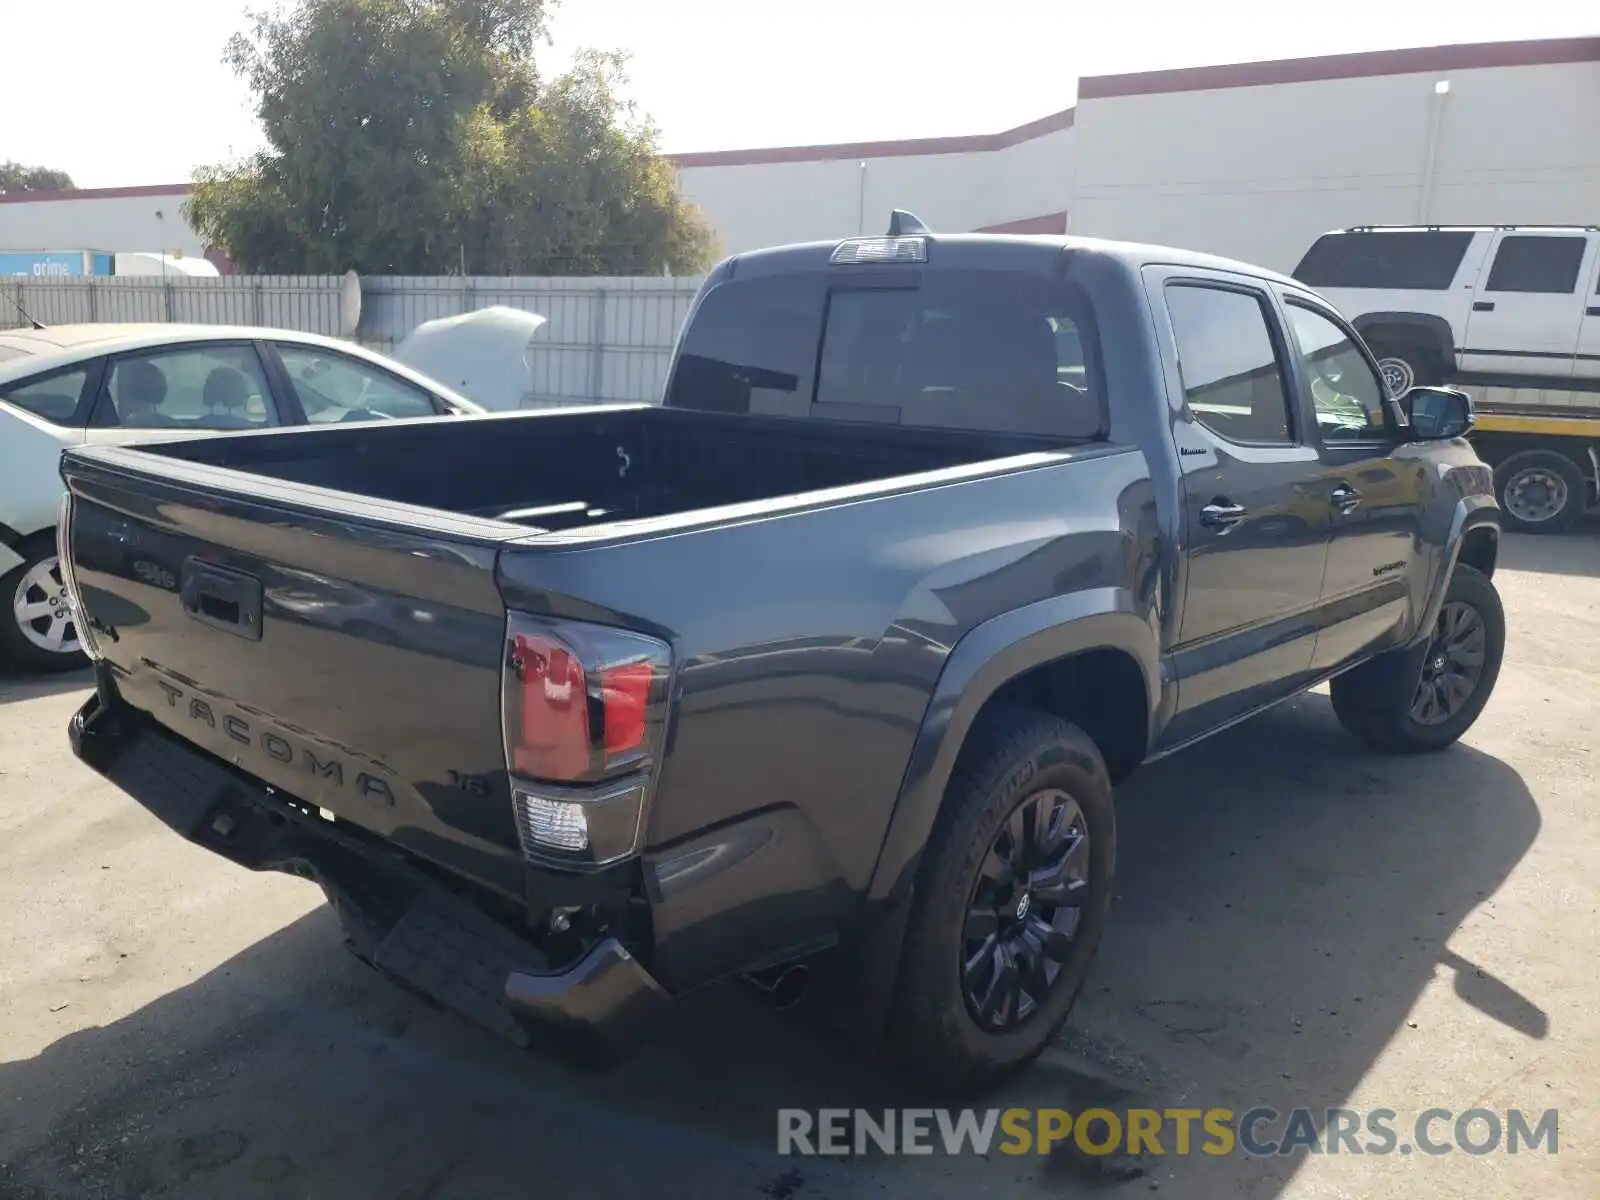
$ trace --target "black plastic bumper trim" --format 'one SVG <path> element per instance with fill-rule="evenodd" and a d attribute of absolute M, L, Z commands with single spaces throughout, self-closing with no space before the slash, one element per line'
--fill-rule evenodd
<path fill-rule="evenodd" d="M 505 1002 L 514 1011 L 537 1024 L 561 1027 L 593 1035 L 598 1043 L 589 1048 L 607 1058 L 622 1056 L 634 1049 L 670 1003 L 670 996 L 615 937 L 608 937 L 593 946 L 580 961 L 560 972 L 513 970 L 505 981 Z"/>
<path fill-rule="evenodd" d="M 573 1034 L 605 1059 L 620 1057 L 635 1046 L 672 998 L 614 936 L 599 941 L 577 962 L 557 970 L 547 970 L 544 953 L 513 931 L 445 890 L 396 851 L 388 853 L 298 809 L 97 690 L 69 720 L 69 736 L 75 755 L 186 839 L 249 869 L 282 871 L 311 878 L 347 903 L 359 902 L 388 929 L 377 941 L 374 962 L 480 1024 L 519 1041 L 503 1024 L 513 1019 Z M 502 1007 L 503 1019 L 485 1008 L 484 1001 Z M 459 985 L 481 976 L 471 989 Z"/>

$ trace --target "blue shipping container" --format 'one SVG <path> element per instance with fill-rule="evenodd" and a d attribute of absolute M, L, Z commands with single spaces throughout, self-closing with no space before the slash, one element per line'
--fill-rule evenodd
<path fill-rule="evenodd" d="M 85 251 L 0 251 L 0 276 L 16 276 L 43 278 L 113 274 L 113 256 L 109 253 Z"/>

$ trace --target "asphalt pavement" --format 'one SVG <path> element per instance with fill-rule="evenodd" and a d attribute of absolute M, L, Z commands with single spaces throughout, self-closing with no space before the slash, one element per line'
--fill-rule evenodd
<path fill-rule="evenodd" d="M 195 1197 L 480 1200 L 514 1197 L 836 1198 L 1166 1194 L 1199 1199 L 1365 1197 L 1600 1197 L 1600 782 L 1600 530 L 1566 538 L 1507 538 L 1499 576 L 1511 638 L 1495 699 L 1462 744 L 1440 755 L 1394 760 L 1366 753 L 1338 728 L 1324 694 L 1311 694 L 1142 771 L 1119 790 L 1119 893 L 1098 963 L 1068 1031 L 1040 1064 L 980 1106 L 1152 1108 L 1394 1111 L 1401 1135 L 1392 1153 L 1171 1154 L 1104 1160 L 1076 1152 L 820 1158 L 777 1153 L 778 1109 L 916 1107 L 899 1082 L 794 1014 L 776 1014 L 738 986 L 690 998 L 641 1057 L 606 1075 L 586 1075 L 514 1050 L 398 990 L 348 955 L 315 887 L 286 877 L 251 875 L 184 843 L 70 757 L 63 727 L 88 688 L 84 678 L 0 679 L 0 1197 Z M 1405 1152 L 1418 1113 L 1559 1110 L 1559 1146 L 1482 1154 Z"/>

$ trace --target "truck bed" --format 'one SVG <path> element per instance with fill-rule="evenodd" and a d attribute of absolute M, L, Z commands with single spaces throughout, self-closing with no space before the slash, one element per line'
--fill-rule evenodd
<path fill-rule="evenodd" d="M 620 406 L 237 434 L 163 444 L 69 449 L 62 463 L 72 502 L 65 525 L 90 636 L 98 643 L 104 684 L 159 736 L 177 735 L 228 766 L 499 894 L 522 897 L 525 873 L 506 781 L 501 708 L 507 608 L 660 631 L 691 659 L 732 619 L 760 642 L 781 644 L 828 613 L 804 596 L 881 541 L 932 536 L 985 517 L 970 485 L 1022 488 L 1055 510 L 1060 492 L 1023 478 L 1076 453 L 1044 454 L 1036 438 Z M 863 587 L 872 599 L 849 609 L 850 638 L 880 636 L 909 584 L 900 562 L 879 564 L 891 581 Z M 680 744 L 679 761 L 690 770 L 698 752 L 694 738 Z M 875 519 L 841 499 L 893 507 Z M 771 593 L 765 602 L 742 594 L 752 585 Z M 786 532 L 750 518 L 783 517 Z"/>
<path fill-rule="evenodd" d="M 395 422 L 219 437 L 140 447 L 143 452 L 376 499 L 550 530 L 682 513 L 880 480 L 1050 448 L 1061 442 L 1032 436 L 810 420 L 799 421 L 645 406 L 502 414 L 447 421 Z"/>

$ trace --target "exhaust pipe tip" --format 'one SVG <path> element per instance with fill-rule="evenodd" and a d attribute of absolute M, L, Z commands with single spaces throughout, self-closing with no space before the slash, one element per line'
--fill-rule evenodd
<path fill-rule="evenodd" d="M 775 1009 L 782 1010 L 791 1008 L 800 1002 L 808 991 L 810 982 L 810 968 L 804 964 L 795 964 L 748 975 L 746 979 L 762 992 Z"/>
<path fill-rule="evenodd" d="M 774 1007 L 780 1010 L 791 1008 L 802 1000 L 809 989 L 810 977 L 810 968 L 804 965 L 796 965 L 785 970 L 779 977 L 772 990 L 772 1000 Z"/>

